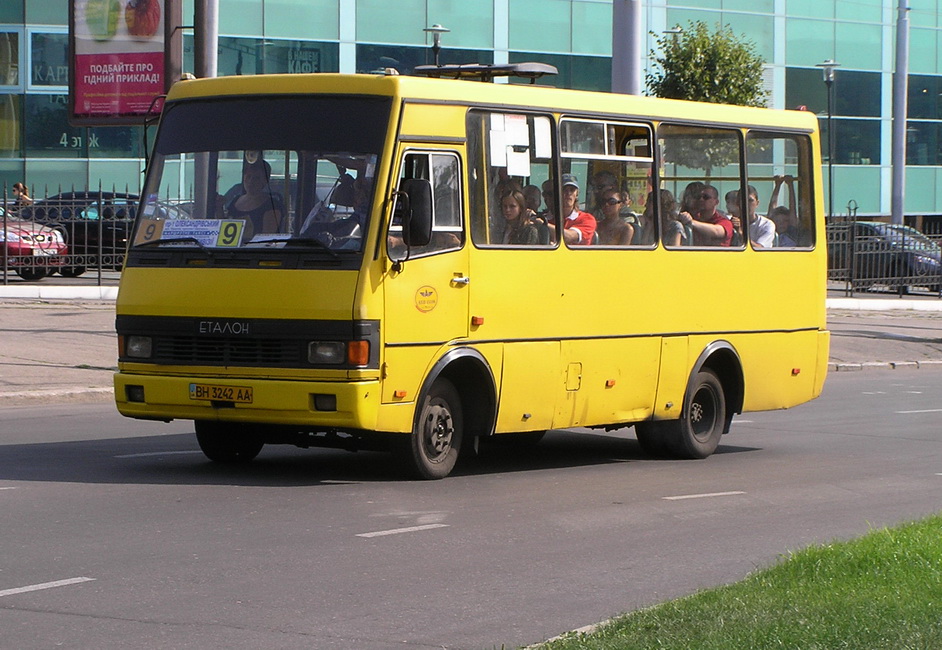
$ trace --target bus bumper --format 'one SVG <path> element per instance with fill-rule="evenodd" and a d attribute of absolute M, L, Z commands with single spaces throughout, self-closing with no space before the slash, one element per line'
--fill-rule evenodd
<path fill-rule="evenodd" d="M 275 379 L 243 379 L 191 376 L 187 377 L 146 375 L 119 372 L 114 375 L 116 407 L 121 414 L 131 418 L 168 421 L 174 419 L 203 420 L 308 426 L 318 428 L 360 430 L 375 430 L 380 399 L 379 382 L 371 380 L 340 382 L 294 381 Z M 233 390 L 213 391 L 236 399 L 209 399 L 206 389 L 214 387 Z"/>

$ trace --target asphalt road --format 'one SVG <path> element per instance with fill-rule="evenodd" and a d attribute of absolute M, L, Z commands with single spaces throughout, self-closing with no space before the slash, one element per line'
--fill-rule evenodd
<path fill-rule="evenodd" d="M 0 511 L 0 647 L 191 648 L 421 648 L 476 649 L 529 644 L 622 612 L 732 581 L 807 544 L 845 538 L 938 511 L 942 498 L 941 369 L 832 373 L 822 398 L 789 411 L 749 414 L 739 419 L 715 455 L 704 461 L 657 461 L 642 456 L 630 430 L 606 435 L 584 431 L 552 432 L 528 454 L 495 449 L 439 482 L 402 481 L 388 455 L 269 447 L 247 468 L 217 467 L 201 457 L 188 423 L 163 424 L 122 420 L 109 404 L 0 407 Z"/>

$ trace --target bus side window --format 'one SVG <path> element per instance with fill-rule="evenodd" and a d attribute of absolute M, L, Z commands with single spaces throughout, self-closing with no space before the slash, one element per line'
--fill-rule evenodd
<path fill-rule="evenodd" d="M 553 158 L 552 122 L 548 116 L 478 111 L 469 111 L 467 126 L 468 139 L 470 208 L 472 240 L 476 246 L 493 247 L 549 247 L 555 239 L 547 222 L 552 223 L 549 206 L 544 206 L 541 185 L 549 181 Z"/>
<path fill-rule="evenodd" d="M 459 157 L 451 152 L 409 152 L 404 159 L 400 175 L 400 181 L 407 179 L 424 179 L 430 181 L 432 194 L 432 235 L 428 245 L 412 247 L 408 254 L 411 258 L 459 248 L 463 245 L 464 239 Z M 401 259 L 404 255 L 406 248 L 403 242 L 401 218 L 402 200 L 397 198 L 387 240 L 388 254 L 394 259 Z"/>
<path fill-rule="evenodd" d="M 746 140 L 747 177 L 749 186 L 757 190 L 760 215 L 768 219 L 768 223 L 760 218 L 754 221 L 749 237 L 754 248 L 809 248 L 815 245 L 815 222 L 811 192 L 811 145 L 808 136 L 789 136 L 751 131 Z M 762 229 L 774 231 L 771 244 L 767 244 L 768 236 L 760 243 Z"/>
<path fill-rule="evenodd" d="M 696 247 L 708 247 L 720 250 L 743 249 L 742 239 L 737 238 L 733 222 L 727 214 L 725 198 L 728 193 L 741 191 L 742 146 L 740 132 L 734 129 L 710 127 L 699 125 L 663 124 L 658 131 L 663 171 L 661 175 L 662 189 L 668 189 L 678 202 L 677 220 L 684 228 L 683 238 Z M 669 223 L 661 224 L 664 232 L 669 234 L 676 227 Z"/>

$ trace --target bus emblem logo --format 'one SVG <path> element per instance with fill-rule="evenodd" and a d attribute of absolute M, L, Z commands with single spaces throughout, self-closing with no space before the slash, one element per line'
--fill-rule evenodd
<path fill-rule="evenodd" d="M 416 307 L 419 311 L 424 313 L 432 310 L 437 306 L 438 298 L 437 292 L 433 287 L 425 285 L 419 288 L 415 295 L 415 303 Z"/>

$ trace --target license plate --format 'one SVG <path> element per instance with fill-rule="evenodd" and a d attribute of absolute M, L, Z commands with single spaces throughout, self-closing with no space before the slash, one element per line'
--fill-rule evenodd
<path fill-rule="evenodd" d="M 32 251 L 33 256 L 52 256 L 57 254 L 57 249 L 52 249 L 34 248 Z"/>
<path fill-rule="evenodd" d="M 194 384 L 189 384 L 189 399 L 198 400 L 225 401 L 239 403 L 252 403 L 253 399 L 253 387 L 230 386 L 207 384 Z"/>

